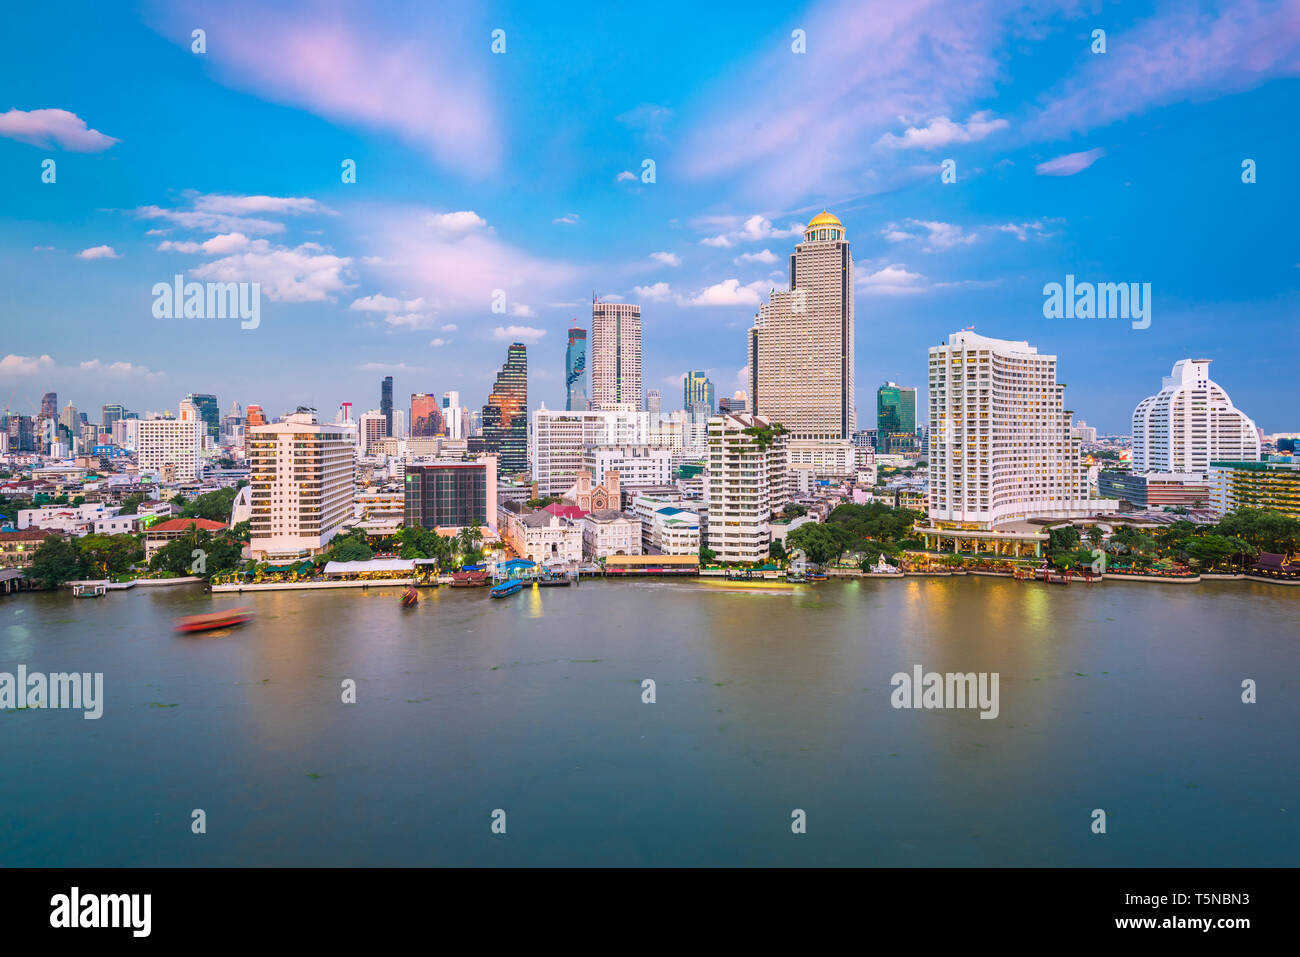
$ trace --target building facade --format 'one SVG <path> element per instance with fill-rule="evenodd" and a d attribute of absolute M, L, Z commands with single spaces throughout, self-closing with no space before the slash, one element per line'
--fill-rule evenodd
<path fill-rule="evenodd" d="M 590 359 L 591 373 L 591 409 L 640 411 L 643 405 L 641 308 L 634 304 L 605 302 L 593 298 Z"/>
<path fill-rule="evenodd" d="M 519 474 L 528 472 L 527 355 L 524 343 L 516 342 L 509 345 L 506 363 L 498 373 L 487 403 L 483 408 L 483 432 L 480 443 L 483 451 L 498 455 L 498 469 L 504 474 Z"/>
<path fill-rule="evenodd" d="M 787 450 L 788 436 L 774 427 L 778 424 L 755 414 L 734 413 L 711 417 L 708 426 L 708 466 L 705 486 L 708 511 L 707 541 L 719 560 L 727 562 L 761 562 L 768 557 L 771 538 L 769 520 L 789 501 Z"/>
<path fill-rule="evenodd" d="M 768 302 L 762 304 L 749 335 L 750 382 L 749 399 L 754 413 L 769 421 L 782 423 L 795 439 L 848 439 L 856 429 L 854 398 L 854 298 L 852 254 L 841 222 L 826 211 L 812 218 L 790 258 L 789 290 L 773 291 Z"/>
<path fill-rule="evenodd" d="M 1211 507 L 1219 516 L 1241 507 L 1275 510 L 1292 519 L 1300 519 L 1300 463 L 1279 461 L 1214 461 L 1209 468 L 1210 501 Z"/>
<path fill-rule="evenodd" d="M 642 555 L 641 524 L 638 520 L 615 509 L 605 509 L 588 512 L 582 519 L 584 555 L 590 559 L 601 559 L 613 556 Z"/>
<path fill-rule="evenodd" d="M 462 528 L 475 525 L 495 533 L 497 517 L 497 479 L 496 458 L 485 454 L 476 462 L 437 462 L 408 465 L 405 470 L 404 489 L 403 523 L 408 526 L 457 531 Z"/>
<path fill-rule="evenodd" d="M 189 482 L 201 479 L 203 474 L 201 453 L 204 424 L 189 410 L 182 412 L 182 418 L 138 420 L 136 427 L 136 444 L 137 464 L 140 470 L 172 474 L 176 482 Z"/>
<path fill-rule="evenodd" d="M 352 514 L 355 485 L 355 456 L 350 436 L 337 426 L 318 424 L 310 412 L 297 412 L 286 416 L 283 422 L 250 428 L 247 439 L 251 485 L 250 554 L 256 560 L 281 559 L 320 554 Z"/>
<path fill-rule="evenodd" d="M 1089 499 L 1087 470 L 1082 461 L 1081 442 L 1064 403 L 1064 386 L 1056 381 L 1056 356 L 1041 354 L 1026 342 L 993 339 L 965 331 L 950 335 L 947 344 L 929 348 L 930 425 L 928 514 L 931 537 L 956 542 L 959 536 L 942 533 L 959 531 L 961 542 L 984 541 L 1017 554 L 1025 547 L 1038 551 L 1047 534 L 1026 525 L 1031 519 L 1059 519 L 1091 516 L 1117 508 L 1117 501 Z"/>
<path fill-rule="evenodd" d="M 587 333 L 585 329 L 577 326 L 569 329 L 565 363 L 566 381 L 566 411 L 585 411 L 589 408 L 587 356 Z"/>
<path fill-rule="evenodd" d="M 1175 363 L 1171 375 L 1164 378 L 1161 391 L 1140 401 L 1132 416 L 1132 472 L 1189 473 L 1207 473 L 1213 460 L 1258 461 L 1261 452 L 1258 429 L 1253 421 L 1234 406 L 1226 391 L 1208 377 L 1209 359 L 1183 359 Z"/>

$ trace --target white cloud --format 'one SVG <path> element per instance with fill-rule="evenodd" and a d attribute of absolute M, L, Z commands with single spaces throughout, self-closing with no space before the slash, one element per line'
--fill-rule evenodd
<path fill-rule="evenodd" d="M 728 279 L 702 290 L 695 296 L 686 300 L 679 300 L 681 305 L 692 306 L 756 306 L 760 304 L 762 294 L 770 290 L 770 284 L 761 281 L 743 285 L 736 279 Z"/>
<path fill-rule="evenodd" d="M 880 138 L 878 145 L 889 148 L 910 148 L 931 149 L 958 143 L 967 143 L 980 140 L 994 132 L 1009 127 L 1005 119 L 993 119 L 991 111 L 980 111 L 971 115 L 965 125 L 951 120 L 946 116 L 934 117 L 927 126 L 919 128 L 909 126 L 901 137 L 887 133 Z"/>
<path fill-rule="evenodd" d="M 532 318 L 536 315 L 534 311 L 530 306 L 520 303 L 512 303 L 509 308 L 509 315 L 522 318 Z"/>
<path fill-rule="evenodd" d="M 656 301 L 665 300 L 671 297 L 671 292 L 669 284 L 661 281 L 648 286 L 638 286 L 634 287 L 633 291 L 636 297 L 641 300 Z"/>
<path fill-rule="evenodd" d="M 445 324 L 440 327 L 440 331 L 450 333 L 458 331 L 458 325 L 450 323 L 449 324 Z"/>
<path fill-rule="evenodd" d="M 909 272 L 902 264 L 893 264 L 861 277 L 857 282 L 858 288 L 865 293 L 877 295 L 904 295 L 924 292 L 924 276 L 918 273 Z"/>
<path fill-rule="evenodd" d="M 31 375 L 48 370 L 54 366 L 54 360 L 47 353 L 37 357 L 24 356 L 13 354 L 7 354 L 0 362 L 0 375 Z"/>
<path fill-rule="evenodd" d="M 650 258 L 663 265 L 674 267 L 678 266 L 682 263 L 680 257 L 673 253 L 669 252 L 651 252 Z"/>
<path fill-rule="evenodd" d="M 405 301 L 379 294 L 358 298 L 350 304 L 349 309 L 355 311 L 380 312 L 391 313 L 403 311 L 417 311 L 423 308 L 424 301 L 423 297 Z"/>
<path fill-rule="evenodd" d="M 195 196 L 193 204 L 195 209 L 209 213 L 242 216 L 252 214 L 273 214 L 286 215 L 315 214 L 332 212 L 314 199 L 307 197 L 279 197 L 263 195 L 200 194 Z"/>
<path fill-rule="evenodd" d="M 249 238 L 242 233 L 234 232 L 215 236 L 204 242 L 180 241 L 165 240 L 158 245 L 157 250 L 162 251 L 172 251 L 192 254 L 197 253 L 212 255 L 224 255 L 247 247 L 250 243 Z"/>
<path fill-rule="evenodd" d="M 905 223 L 914 229 L 924 230 L 924 240 L 929 250 L 942 250 L 961 245 L 968 245 L 977 241 L 978 237 L 976 233 L 966 231 L 957 225 L 939 221 L 925 221 L 909 219 Z M 901 231 L 892 223 L 881 233 L 891 242 L 897 242 L 923 238 L 920 233 Z"/>
<path fill-rule="evenodd" d="M 57 147 L 72 152 L 92 153 L 106 150 L 121 141 L 88 127 L 87 123 L 75 114 L 61 109 L 40 109 L 29 111 L 12 109 L 0 115 L 0 136 L 9 138 L 46 149 Z"/>
<path fill-rule="evenodd" d="M 580 218 L 578 214 L 574 213 L 570 213 L 552 220 L 553 224 L 576 225 Z"/>
<path fill-rule="evenodd" d="M 536 342 L 546 335 L 546 330 L 527 326 L 510 325 L 505 327 L 499 326 L 493 330 L 492 339 L 499 340 L 522 341 L 526 343 Z"/>
<path fill-rule="evenodd" d="M 703 245 L 724 248 L 729 248 L 732 244 L 728 237 L 724 234 L 716 236 L 703 238 L 699 241 Z"/>
<path fill-rule="evenodd" d="M 636 181 L 638 178 L 636 174 L 630 171 L 625 170 L 617 174 L 614 182 Z"/>
<path fill-rule="evenodd" d="M 110 246 L 106 245 L 101 245 L 85 249 L 76 254 L 78 258 L 85 260 L 108 259 L 117 259 L 122 257 Z"/>
<path fill-rule="evenodd" d="M 430 215 L 427 219 L 427 224 L 442 232 L 450 234 L 464 233 L 473 230 L 481 229 L 487 226 L 487 222 L 475 212 L 467 210 L 447 213 Z"/>
<path fill-rule="evenodd" d="M 1098 147 L 1090 150 L 1062 155 L 1036 165 L 1035 169 L 1036 175 L 1059 176 L 1072 176 L 1087 169 L 1105 154 L 1105 148 Z"/>
<path fill-rule="evenodd" d="M 331 300 L 334 294 L 347 289 L 342 273 L 352 265 L 352 259 L 321 252 L 317 244 L 303 244 L 296 248 L 271 245 L 264 240 L 256 240 L 245 251 L 206 263 L 191 271 L 194 277 L 224 282 L 258 282 L 269 300 L 283 302 L 310 302 Z"/>
<path fill-rule="evenodd" d="M 439 347 L 450 344 L 452 340 L 441 338 L 434 338 L 429 341 L 429 345 L 433 347 Z"/>
<path fill-rule="evenodd" d="M 753 214 L 745 219 L 738 226 L 718 235 L 702 239 L 700 244 L 717 247 L 727 248 L 738 242 L 757 242 L 771 239 L 801 237 L 804 229 L 801 223 L 792 222 L 784 229 L 774 226 L 771 221 L 759 214 Z M 726 217 L 711 217 L 700 222 L 710 222 L 716 224 L 733 224 L 736 220 Z"/>
<path fill-rule="evenodd" d="M 749 262 L 756 262 L 770 265 L 776 262 L 778 257 L 768 249 L 764 249 L 756 253 L 744 253 L 734 259 L 734 262 L 738 264 Z"/>
<path fill-rule="evenodd" d="M 162 374 L 153 372 L 146 367 L 123 361 L 105 363 L 97 358 L 81 362 L 78 367 L 80 371 L 90 374 L 100 374 L 115 378 L 156 378 Z"/>

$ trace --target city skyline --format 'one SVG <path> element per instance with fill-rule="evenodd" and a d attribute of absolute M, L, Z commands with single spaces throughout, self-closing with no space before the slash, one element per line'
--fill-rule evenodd
<path fill-rule="evenodd" d="M 1058 357 L 1077 415 L 1109 434 L 1125 434 L 1134 408 L 1178 359 L 1208 356 L 1222 385 L 1266 433 L 1293 428 L 1278 394 L 1296 341 L 1297 258 L 1287 217 L 1300 187 L 1283 171 L 1300 133 L 1259 118 L 1282 114 L 1295 91 L 1297 26 L 1284 4 L 1210 6 L 1194 17 L 1166 5 L 1062 13 L 1043 6 L 1031 27 L 1010 4 L 975 13 L 950 4 L 878 18 L 837 3 L 775 9 L 768 19 L 710 10 L 695 31 L 654 24 L 589 23 L 581 12 L 404 17 L 291 5 L 275 12 L 146 3 L 137 21 L 81 6 L 86 29 L 68 37 L 41 10 L 16 10 L 14 32 L 33 38 L 2 67 L 17 92 L 0 117 L 0 172 L 12 186 L 0 208 L 0 275 L 11 295 L 0 381 L 12 411 L 33 415 L 44 391 L 82 408 L 168 409 L 188 393 L 259 404 L 279 416 L 299 406 L 371 408 L 376 378 L 393 374 L 398 395 L 456 389 L 476 408 L 489 393 L 503 346 L 521 340 L 531 351 L 530 406 L 563 407 L 565 332 L 594 287 L 605 300 L 642 306 L 645 390 L 678 395 L 685 372 L 704 370 L 723 396 L 746 387 L 744 333 L 808 218 L 828 207 L 855 243 L 858 382 L 925 386 L 924 353 L 956 328 L 1034 344 Z M 377 59 L 415 37 L 411 88 L 390 103 L 373 103 L 319 78 L 313 57 L 277 58 L 244 32 L 302 36 L 307 24 L 359 62 Z M 181 272 L 186 278 L 262 282 L 261 324 L 153 317 L 150 289 Z M 1153 322 L 1043 318 L 1044 284 L 1079 281 L 1152 283 Z M 609 44 L 558 42 L 582 20 L 584 31 L 654 55 L 630 71 L 603 70 Z M 87 65 L 77 77 L 41 68 L 54 49 Z M 191 53 L 192 21 L 206 23 L 207 52 Z M 259 144 L 209 155 L 215 129 L 230 142 Z M 506 53 L 492 54 L 490 32 L 506 29 Z M 1107 30 L 1107 52 L 1091 52 L 1096 28 Z M 41 183 L 44 159 L 57 162 L 57 181 Z M 864 74 L 846 67 L 888 49 Z M 957 182 L 943 184 L 939 166 L 951 157 Z M 600 98 L 575 99 L 599 74 Z M 461 104 L 432 118 L 421 103 Z M 356 183 L 342 182 L 343 161 L 356 162 Z M 1258 164 L 1257 181 L 1243 182 L 1243 160 Z M 806 33 L 806 54 L 791 49 L 794 30 Z M 183 118 L 158 135 L 158 116 Z M 791 157 L 791 140 L 818 144 Z M 932 33 L 968 43 L 926 44 Z M 858 395 L 859 428 L 872 414 Z"/>

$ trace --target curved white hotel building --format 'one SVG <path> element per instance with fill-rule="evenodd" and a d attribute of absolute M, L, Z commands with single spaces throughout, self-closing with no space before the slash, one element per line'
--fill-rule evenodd
<path fill-rule="evenodd" d="M 1182 359 L 1175 363 L 1171 375 L 1164 378 L 1160 392 L 1144 399 L 1137 405 L 1132 418 L 1132 473 L 1207 473 L 1213 460 L 1258 461 L 1262 450 L 1255 422 L 1234 406 L 1225 390 L 1210 379 L 1208 373 L 1209 359 Z"/>

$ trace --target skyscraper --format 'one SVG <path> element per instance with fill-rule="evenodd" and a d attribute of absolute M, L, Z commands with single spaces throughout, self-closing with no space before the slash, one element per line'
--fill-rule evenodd
<path fill-rule="evenodd" d="M 212 439 L 214 443 L 219 442 L 220 430 L 220 413 L 216 395 L 192 393 L 186 397 L 194 406 L 204 424 L 204 430 Z"/>
<path fill-rule="evenodd" d="M 640 411 L 643 403 L 641 314 L 639 304 L 609 303 L 593 298 L 591 341 L 591 407 L 598 410 L 617 410 Z"/>
<path fill-rule="evenodd" d="M 877 389 L 877 440 L 880 451 L 887 453 L 899 452 L 916 447 L 916 404 L 917 390 L 913 387 L 903 387 L 893 382 L 888 382 Z"/>
<path fill-rule="evenodd" d="M 660 390 L 651 389 L 646 392 L 646 411 L 655 414 L 660 414 L 662 411 L 662 400 Z"/>
<path fill-rule="evenodd" d="M 381 382 L 381 403 L 380 410 L 385 419 L 385 435 L 391 437 L 393 433 L 393 376 L 387 376 Z"/>
<path fill-rule="evenodd" d="M 527 384 L 527 364 L 526 345 L 516 341 L 509 346 L 507 360 L 498 374 L 482 414 L 482 435 L 480 445 L 484 451 L 497 453 L 501 474 L 516 474 L 528 471 Z"/>
<path fill-rule="evenodd" d="M 566 353 L 566 380 L 567 386 L 566 411 L 586 411 L 589 406 L 587 386 L 588 381 L 587 360 L 587 330 L 576 326 L 569 329 Z"/>
<path fill-rule="evenodd" d="M 689 411 L 698 403 L 703 403 L 707 404 L 710 416 L 716 407 L 714 385 L 703 371 L 688 371 L 683 381 L 683 408 Z"/>
<path fill-rule="evenodd" d="M 448 434 L 442 412 L 440 400 L 437 395 L 429 393 L 416 393 L 411 395 L 410 416 L 410 437 L 429 437 Z"/>
<path fill-rule="evenodd" d="M 775 290 L 761 307 L 749 335 L 750 399 L 754 414 L 786 426 L 793 439 L 850 439 L 857 426 L 854 404 L 854 317 L 853 260 L 842 224 L 836 217 L 824 211 L 811 219 L 790 260 L 789 290 Z"/>
<path fill-rule="evenodd" d="M 58 415 L 57 392 L 48 392 L 43 395 L 39 418 L 46 419 L 57 419 Z"/>
<path fill-rule="evenodd" d="M 249 428 L 266 424 L 266 418 L 261 406 L 256 404 L 250 404 L 247 409 L 246 426 Z"/>
<path fill-rule="evenodd" d="M 1140 401 L 1132 416 L 1132 472 L 1136 474 L 1151 472 L 1184 474 L 1208 472 L 1212 460 L 1258 461 L 1261 453 L 1258 431 L 1253 421 L 1234 406 L 1226 391 L 1208 377 L 1209 359 L 1182 359 L 1175 363 L 1171 375 L 1164 378 L 1161 391 Z"/>

